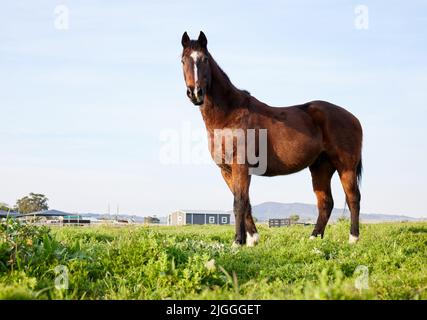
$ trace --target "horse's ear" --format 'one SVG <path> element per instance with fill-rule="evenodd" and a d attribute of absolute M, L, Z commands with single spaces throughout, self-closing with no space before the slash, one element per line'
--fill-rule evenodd
<path fill-rule="evenodd" d="M 202 32 L 204 31 L 200 31 L 199 38 L 198 36 L 198 41 L 202 48 L 207 48 L 207 42 L 208 42 L 206 37 L 204 33 Z"/>
<path fill-rule="evenodd" d="M 182 34 L 182 39 L 181 41 L 182 45 L 184 48 L 188 47 L 189 43 L 190 43 L 190 39 L 187 33 L 188 32 L 184 32 L 183 36 Z"/>

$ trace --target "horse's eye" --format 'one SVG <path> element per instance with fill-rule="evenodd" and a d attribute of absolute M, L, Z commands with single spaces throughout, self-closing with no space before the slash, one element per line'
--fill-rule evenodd
<path fill-rule="evenodd" d="M 203 57 L 202 60 L 203 63 L 205 63 L 209 60 L 205 57 Z"/>
<path fill-rule="evenodd" d="M 184 59 L 183 60 L 182 58 L 181 63 L 184 64 Z"/>

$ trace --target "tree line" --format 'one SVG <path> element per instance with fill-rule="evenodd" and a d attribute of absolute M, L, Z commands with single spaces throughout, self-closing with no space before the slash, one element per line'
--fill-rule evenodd
<path fill-rule="evenodd" d="M 35 193 L 31 192 L 30 194 L 21 198 L 17 200 L 15 206 L 10 206 L 4 203 L 0 203 L 0 211 L 7 211 L 7 212 L 11 211 L 18 212 L 23 214 L 35 212 L 40 211 L 47 210 L 49 209 L 48 202 L 49 199 L 43 194 Z"/>

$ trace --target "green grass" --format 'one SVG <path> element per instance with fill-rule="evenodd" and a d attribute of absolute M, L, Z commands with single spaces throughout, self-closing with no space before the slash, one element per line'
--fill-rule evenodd
<path fill-rule="evenodd" d="M 237 250 L 230 248 L 234 231 L 232 226 L 147 227 L 139 226 L 118 227 L 62 228 L 50 229 L 19 225 L 15 222 L 1 223 L 0 234 L 0 299 L 7 299 L 427 299 L 427 223 L 397 223 L 362 225 L 361 240 L 356 246 L 347 244 L 349 226 L 345 221 L 328 227 L 324 239 L 308 240 L 311 228 L 300 226 L 270 229 L 260 225 L 261 243 L 253 248 L 243 247 Z M 67 290 L 55 289 L 55 269 L 59 264 L 68 267 L 69 285 Z M 366 266 L 369 271 L 368 289 L 358 289 L 354 286 L 360 274 L 355 271 L 358 266 Z"/>

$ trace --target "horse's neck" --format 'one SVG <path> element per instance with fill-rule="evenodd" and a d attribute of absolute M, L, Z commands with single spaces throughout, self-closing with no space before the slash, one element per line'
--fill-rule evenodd
<path fill-rule="evenodd" d="M 236 108 L 243 107 L 246 97 L 235 87 L 221 70 L 214 60 L 212 59 L 211 69 L 212 71 L 212 77 L 210 86 L 206 94 L 204 103 L 200 109 L 205 123 L 208 130 L 219 129 L 224 128 L 227 124 L 227 120 Z"/>

